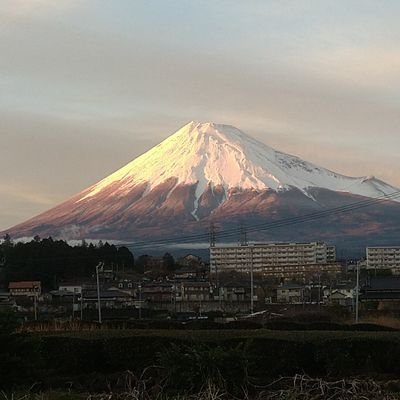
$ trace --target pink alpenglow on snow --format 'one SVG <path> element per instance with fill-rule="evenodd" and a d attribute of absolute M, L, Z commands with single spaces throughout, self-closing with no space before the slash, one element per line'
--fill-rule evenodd
<path fill-rule="evenodd" d="M 350 177 L 339 174 L 296 157 L 276 150 L 254 139 L 233 126 L 191 121 L 159 144 L 123 167 L 60 205 L 9 230 L 13 236 L 47 235 L 77 239 L 82 238 L 129 239 L 170 235 L 173 228 L 182 233 L 203 229 L 213 220 L 230 227 L 239 221 L 273 220 L 351 203 L 364 198 L 374 198 L 395 193 L 398 189 L 371 176 Z M 400 203 L 395 199 L 363 213 L 366 233 L 370 234 L 384 228 L 375 219 L 381 214 L 388 216 L 400 210 Z M 360 215 L 356 213 L 334 229 L 341 234 L 361 231 L 353 227 Z"/>

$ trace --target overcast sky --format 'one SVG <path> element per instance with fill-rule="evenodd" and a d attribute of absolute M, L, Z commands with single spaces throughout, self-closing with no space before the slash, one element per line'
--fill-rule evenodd
<path fill-rule="evenodd" d="M 179 0 L 0 0 L 0 230 L 5 229 L 53 206 L 99 180 L 158 143 L 190 120 L 210 121 L 233 125 L 271 146 L 344 174 L 353 176 L 374 175 L 400 188 L 400 2 L 368 0 L 292 0 Z"/>

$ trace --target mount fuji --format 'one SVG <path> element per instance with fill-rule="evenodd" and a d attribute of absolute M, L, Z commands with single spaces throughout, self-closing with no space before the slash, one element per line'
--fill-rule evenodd
<path fill-rule="evenodd" d="M 222 229 L 235 227 L 242 222 L 246 224 L 274 221 L 348 205 L 369 198 L 379 198 L 389 196 L 388 200 L 377 202 L 369 206 L 344 215 L 332 214 L 322 220 L 256 234 L 254 239 L 273 240 L 332 240 L 339 239 L 390 240 L 398 235 L 398 228 L 400 221 L 400 202 L 395 198 L 389 199 L 400 190 L 372 176 L 350 177 L 336 173 L 294 156 L 276 150 L 254 139 L 233 126 L 210 123 L 190 122 L 158 145 L 115 172 L 65 202 L 46 212 L 6 231 L 13 237 L 23 237 L 37 235 L 73 239 L 90 238 L 124 240 L 129 241 L 178 236 L 189 233 L 204 233 L 210 223 L 216 223 Z"/>

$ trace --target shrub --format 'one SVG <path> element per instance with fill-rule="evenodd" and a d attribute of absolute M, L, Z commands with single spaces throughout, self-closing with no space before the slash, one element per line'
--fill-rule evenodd
<path fill-rule="evenodd" d="M 172 344 L 167 348 L 158 354 L 157 361 L 161 368 L 161 380 L 167 390 L 172 391 L 184 391 L 188 393 L 193 393 L 202 389 L 205 385 L 210 384 L 227 391 L 231 393 L 240 393 L 247 382 L 247 368 L 248 364 L 245 347 L 242 343 L 235 347 L 227 348 L 220 346 L 210 346 L 203 343 L 197 343 L 195 344 Z"/>
<path fill-rule="evenodd" d="M 360 331 L 398 331 L 397 329 L 390 327 L 387 326 L 370 323 L 357 323 L 359 324 L 355 324 L 351 325 L 351 330 Z"/>
<path fill-rule="evenodd" d="M 210 330 L 215 329 L 217 330 L 224 329 L 224 325 L 210 320 L 194 320 L 184 323 L 184 329 L 191 330 Z"/>
<path fill-rule="evenodd" d="M 224 326 L 228 329 L 261 329 L 262 327 L 263 326 L 259 323 L 253 321 L 245 320 L 239 320 L 237 321 L 233 321 L 229 322 Z"/>

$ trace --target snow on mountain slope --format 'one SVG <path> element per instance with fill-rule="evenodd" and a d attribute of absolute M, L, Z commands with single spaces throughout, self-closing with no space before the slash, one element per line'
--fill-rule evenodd
<path fill-rule="evenodd" d="M 203 232 L 211 221 L 215 221 L 223 228 L 231 228 L 244 219 L 249 225 L 263 221 L 274 221 L 343 206 L 368 198 L 375 198 L 397 192 L 396 188 L 373 177 L 347 177 L 278 151 L 250 137 L 233 126 L 191 122 L 161 143 L 122 168 L 89 188 L 51 209 L 7 230 L 14 237 L 48 236 L 72 239 L 90 238 L 136 240 L 159 238 Z M 370 238 L 373 234 L 390 241 L 397 240 L 400 223 L 400 203 L 395 201 L 378 202 L 363 210 L 354 210 L 344 218 L 328 217 L 324 224 L 309 225 L 296 231 L 291 228 L 283 228 L 282 232 L 257 232 L 258 237 L 264 240 L 295 240 L 341 238 Z"/>
<path fill-rule="evenodd" d="M 193 216 L 196 217 L 196 210 L 199 199 L 209 186 L 213 187 L 222 186 L 228 194 L 230 189 L 234 189 L 262 191 L 268 189 L 280 191 L 296 188 L 302 191 L 306 196 L 313 197 L 307 189 L 314 188 L 321 188 L 369 197 L 378 197 L 396 192 L 398 189 L 373 177 L 349 177 L 335 173 L 291 155 L 280 152 L 250 137 L 233 126 L 210 123 L 201 123 L 192 121 L 155 147 L 85 191 L 77 202 L 93 197 L 111 185 L 115 187 L 113 196 L 122 196 L 140 184 L 145 184 L 147 188 L 144 195 L 152 189 L 172 177 L 176 178 L 176 185 L 197 184 L 194 205 Z"/>

